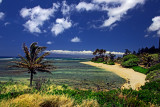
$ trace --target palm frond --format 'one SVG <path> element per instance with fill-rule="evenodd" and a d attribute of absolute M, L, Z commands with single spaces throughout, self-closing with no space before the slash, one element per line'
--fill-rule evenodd
<path fill-rule="evenodd" d="M 34 60 L 35 54 L 38 47 L 37 45 L 36 47 L 37 43 L 35 42 L 31 44 L 30 49 L 30 55 L 32 62 Z"/>
<path fill-rule="evenodd" d="M 37 58 L 39 53 L 40 53 L 46 49 L 46 47 L 38 47 L 35 52 L 34 60 L 36 60 L 36 58 Z"/>
<path fill-rule="evenodd" d="M 20 55 L 18 55 L 21 59 L 22 61 L 28 64 L 28 62 L 25 58 Z"/>
<path fill-rule="evenodd" d="M 28 61 L 31 61 L 30 54 L 28 49 L 26 45 L 25 47 L 25 42 L 23 45 L 23 49 L 26 57 Z"/>
<path fill-rule="evenodd" d="M 37 64 L 41 62 L 44 57 L 49 55 L 51 53 L 47 52 L 45 53 L 41 56 L 38 58 L 37 59 L 35 62 Z"/>

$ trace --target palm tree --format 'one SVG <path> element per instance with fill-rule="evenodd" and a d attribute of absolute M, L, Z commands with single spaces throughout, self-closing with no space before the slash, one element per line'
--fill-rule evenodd
<path fill-rule="evenodd" d="M 23 45 L 23 49 L 25 54 L 25 57 L 22 57 L 20 54 L 19 56 L 21 60 L 22 61 L 11 61 L 15 64 L 9 67 L 19 68 L 23 68 L 28 69 L 29 72 L 27 73 L 30 73 L 30 86 L 32 86 L 33 74 L 36 74 L 36 71 L 41 72 L 43 72 L 52 73 L 48 70 L 52 69 L 56 69 L 55 68 L 51 63 L 51 61 L 43 61 L 43 58 L 51 53 L 47 52 L 46 52 L 39 57 L 38 58 L 38 54 L 39 54 L 47 48 L 45 47 L 41 47 L 36 45 L 38 44 L 35 42 L 31 44 L 30 47 L 30 52 L 28 49 L 26 45 L 25 46 L 25 42 Z"/>

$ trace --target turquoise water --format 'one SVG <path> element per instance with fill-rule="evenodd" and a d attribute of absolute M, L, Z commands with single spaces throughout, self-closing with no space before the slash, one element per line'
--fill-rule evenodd
<path fill-rule="evenodd" d="M 51 60 L 55 63 L 52 64 L 54 65 L 58 68 L 56 70 L 52 70 L 52 75 L 47 73 L 36 73 L 38 74 L 34 75 L 34 79 L 41 78 L 49 78 L 53 83 L 57 85 L 61 85 L 65 84 L 69 86 L 74 88 L 89 89 L 99 89 L 103 90 L 108 89 L 113 89 L 118 88 L 122 86 L 123 83 L 124 85 L 125 80 L 117 75 L 111 72 L 98 68 L 92 66 L 79 63 L 79 62 L 88 61 L 87 59 L 80 59 L 62 58 L 49 58 L 45 60 Z M 26 70 L 16 69 L 11 68 L 9 69 L 8 67 L 11 63 L 8 62 L 15 60 L 19 60 L 16 58 L 12 59 L 6 58 L 0 58 L 0 81 L 6 81 L 10 79 L 11 79 L 15 81 L 28 81 L 30 76 Z"/>

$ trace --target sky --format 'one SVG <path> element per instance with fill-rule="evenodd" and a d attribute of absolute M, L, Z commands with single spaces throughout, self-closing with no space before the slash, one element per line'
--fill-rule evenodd
<path fill-rule="evenodd" d="M 150 47 L 154 45 L 158 48 L 158 37 L 160 37 L 160 0 L 0 0 L 0 56 L 16 56 L 19 54 L 23 54 L 22 45 L 24 42 L 28 47 L 33 42 L 37 42 L 41 46 L 46 46 L 48 51 L 52 53 L 59 54 L 81 54 L 85 55 L 92 54 L 93 51 L 98 48 L 107 50 L 107 52 L 112 52 L 115 54 L 121 54 L 127 49 L 136 51 L 140 48 L 145 47 Z"/>

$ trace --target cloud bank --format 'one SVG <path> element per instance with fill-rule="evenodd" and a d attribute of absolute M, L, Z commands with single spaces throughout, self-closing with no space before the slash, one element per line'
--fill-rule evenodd
<path fill-rule="evenodd" d="M 85 51 L 87 50 L 80 51 L 76 51 L 62 50 L 49 50 L 45 52 L 49 52 L 55 54 L 61 54 L 74 55 L 93 55 L 93 51 Z M 111 53 L 117 55 L 122 55 L 125 53 L 119 52 L 113 52 L 107 51 L 106 54 Z"/>

